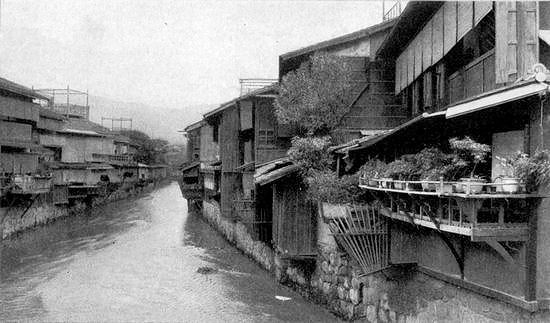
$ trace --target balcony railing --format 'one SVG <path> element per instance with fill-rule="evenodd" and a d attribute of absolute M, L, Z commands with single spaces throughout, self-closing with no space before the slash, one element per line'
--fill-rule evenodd
<path fill-rule="evenodd" d="M 52 181 L 51 177 L 34 176 L 26 175 L 16 175 L 12 178 L 11 185 L 11 193 L 16 194 L 39 194 L 46 193 L 50 191 L 52 185 Z"/>
<path fill-rule="evenodd" d="M 120 164 L 125 164 L 134 162 L 133 158 L 134 156 L 130 154 L 105 154 L 93 153 L 92 156 L 92 160 L 90 161 L 99 162 L 111 163 Z"/>
<path fill-rule="evenodd" d="M 438 230 L 470 237 L 472 241 L 525 241 L 528 237 L 528 223 L 531 212 L 532 201 L 540 196 L 520 191 L 515 193 L 505 193 L 505 183 L 484 183 L 429 181 L 396 181 L 384 179 L 362 179 L 361 188 L 368 190 L 379 204 L 381 214 L 390 218 Z"/>

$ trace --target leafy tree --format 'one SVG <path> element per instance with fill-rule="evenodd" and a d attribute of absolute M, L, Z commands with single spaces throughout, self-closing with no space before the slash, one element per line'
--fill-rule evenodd
<path fill-rule="evenodd" d="M 148 164 L 165 163 L 164 156 L 168 142 L 163 139 L 153 139 L 143 132 L 136 130 L 123 130 L 119 133 L 131 139 L 130 140 L 134 145 L 138 146 L 137 152 L 134 159 L 138 162 Z"/>
<path fill-rule="evenodd" d="M 296 71 L 289 72 L 283 79 L 279 88 L 279 94 L 276 100 L 276 115 L 279 123 L 288 125 L 297 130 L 299 135 L 319 136 L 330 135 L 340 124 L 342 119 L 348 111 L 353 98 L 351 68 L 342 57 L 325 54 L 315 54 L 310 61 L 302 64 Z"/>

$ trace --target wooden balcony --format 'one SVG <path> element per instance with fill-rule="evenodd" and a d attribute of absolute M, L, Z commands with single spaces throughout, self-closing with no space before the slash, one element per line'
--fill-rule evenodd
<path fill-rule="evenodd" d="M 495 187 L 503 184 L 491 183 L 485 183 L 483 191 L 476 194 L 466 188 L 464 192 L 458 193 L 448 188 L 457 183 L 444 182 L 393 181 L 389 182 L 371 181 L 369 186 L 365 180 L 360 187 L 369 191 L 374 199 L 378 202 L 381 214 L 387 217 L 420 226 L 444 232 L 467 236 L 473 241 L 527 241 L 529 231 L 529 219 L 533 202 L 540 196 L 534 194 L 520 193 L 512 194 L 500 192 L 496 192 Z M 421 187 L 422 183 L 428 183 L 441 186 L 437 191 L 424 191 Z"/>
<path fill-rule="evenodd" d="M 15 175 L 11 181 L 11 194 L 41 194 L 46 193 L 50 191 L 52 185 L 52 181 L 51 177 L 34 176 L 24 175 Z"/>
<path fill-rule="evenodd" d="M 132 163 L 134 162 L 133 157 L 133 155 L 129 154 L 105 154 L 93 153 L 92 156 L 92 160 L 90 161 L 97 162 L 101 162 L 113 164 L 127 164 Z"/>

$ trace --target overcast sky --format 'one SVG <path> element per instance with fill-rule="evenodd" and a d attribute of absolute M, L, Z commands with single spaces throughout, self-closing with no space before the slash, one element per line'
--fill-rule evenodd
<path fill-rule="evenodd" d="M 373 25 L 381 21 L 382 3 L 365 1 L 239 1 L 97 0 L 93 1 L 63 0 L 1 0 L 0 51 L 0 76 L 31 86 L 40 87 L 64 87 L 68 84 L 77 89 L 89 89 L 90 94 L 121 100 L 181 109 L 190 104 L 216 104 L 229 100 L 238 95 L 238 78 L 276 78 L 278 70 L 278 55 L 321 41 Z"/>

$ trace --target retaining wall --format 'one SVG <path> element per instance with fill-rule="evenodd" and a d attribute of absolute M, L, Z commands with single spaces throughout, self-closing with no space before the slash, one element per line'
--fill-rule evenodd
<path fill-rule="evenodd" d="M 0 208 L 0 240 L 34 227 L 46 224 L 60 218 L 78 214 L 86 208 L 108 203 L 140 194 L 144 192 L 150 191 L 164 181 L 151 183 L 144 187 L 125 186 L 114 192 L 106 197 L 99 197 L 92 200 L 90 205 L 86 205 L 83 201 L 77 201 L 72 205 L 53 205 L 50 194 L 44 194 L 38 195 L 35 199 L 23 200 L 15 206 Z"/>
<path fill-rule="evenodd" d="M 202 201 L 202 215 L 227 239 L 273 274 L 278 281 L 292 287 L 306 297 L 325 306 L 340 317 L 350 320 L 365 319 L 370 322 L 550 322 L 550 313 L 546 311 L 531 313 L 522 309 L 447 283 L 417 271 L 414 265 L 392 267 L 386 270 L 363 276 L 357 263 L 346 254 L 340 251 L 333 238 L 329 235 L 323 221 L 318 221 L 318 239 L 319 245 L 317 259 L 312 262 L 283 259 L 264 243 L 253 240 L 243 224 L 222 217 L 218 203 L 214 201 Z"/>

